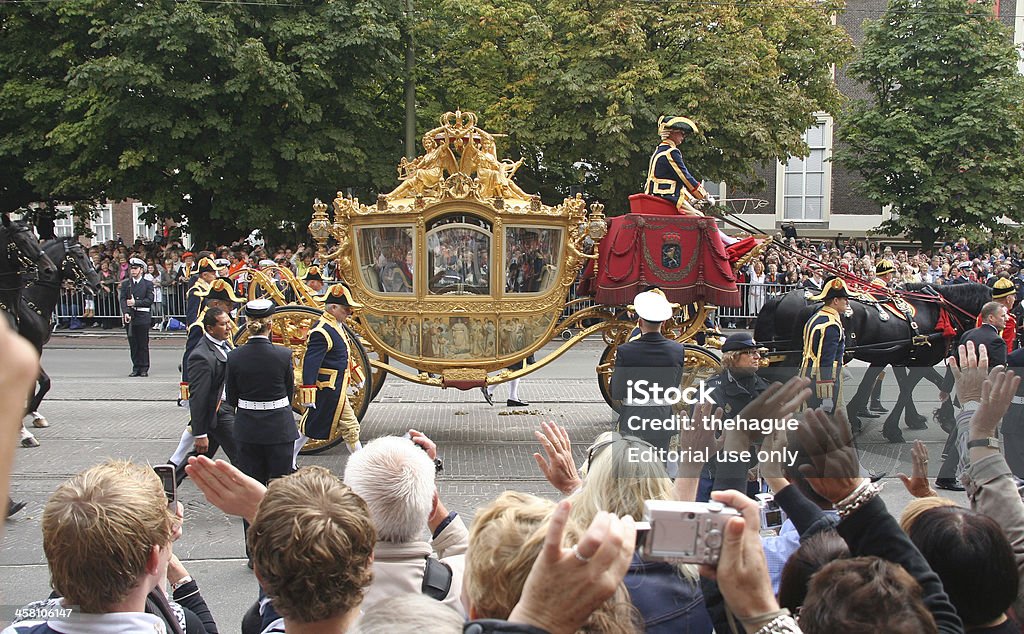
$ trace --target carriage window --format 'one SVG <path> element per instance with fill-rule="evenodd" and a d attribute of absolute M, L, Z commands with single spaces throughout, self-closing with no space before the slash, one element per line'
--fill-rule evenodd
<path fill-rule="evenodd" d="M 428 285 L 431 294 L 466 294 L 485 295 L 490 294 L 490 275 L 491 233 L 489 224 L 475 217 L 461 215 L 445 218 L 432 224 L 426 233 Z"/>
<path fill-rule="evenodd" d="M 561 229 L 542 227 L 507 227 L 505 238 L 505 257 L 506 293 L 535 293 L 548 291 L 557 281 L 559 269 L 560 255 Z"/>
<path fill-rule="evenodd" d="M 359 232 L 359 270 L 366 288 L 373 291 L 391 294 L 412 294 L 413 290 L 414 253 L 413 246 L 413 228 L 408 226 L 362 228 Z"/>

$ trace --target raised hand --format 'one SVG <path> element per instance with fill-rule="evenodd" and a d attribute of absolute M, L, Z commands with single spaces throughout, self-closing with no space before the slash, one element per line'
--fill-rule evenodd
<path fill-rule="evenodd" d="M 912 476 L 908 476 L 902 473 L 897 474 L 907 490 L 915 497 L 933 497 L 939 494 L 931 487 L 927 472 L 928 468 L 929 452 L 924 442 L 916 439 L 911 449 L 912 461 Z"/>
<path fill-rule="evenodd" d="M 856 450 L 853 444 L 849 425 L 841 415 L 831 417 L 821 409 L 805 411 L 803 421 L 797 431 L 803 448 L 812 463 L 799 466 L 800 473 L 805 476 L 812 487 L 819 495 L 835 503 L 847 497 L 861 482 L 859 461 Z"/>
<path fill-rule="evenodd" d="M 534 452 L 533 457 L 546 478 L 553 486 L 564 494 L 569 495 L 578 489 L 582 483 L 572 458 L 571 445 L 566 429 L 551 422 L 541 422 L 541 431 L 534 430 L 534 434 L 544 451 L 544 455 Z"/>

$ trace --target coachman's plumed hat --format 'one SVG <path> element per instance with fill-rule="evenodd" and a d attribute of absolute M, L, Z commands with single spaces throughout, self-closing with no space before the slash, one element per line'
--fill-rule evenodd
<path fill-rule="evenodd" d="M 678 130 L 690 134 L 699 134 L 699 130 L 696 124 L 689 118 L 678 116 L 662 116 L 659 121 L 659 134 L 673 130 Z"/>
<path fill-rule="evenodd" d="M 363 305 L 355 301 L 350 290 L 344 284 L 338 283 L 331 286 L 323 299 L 324 304 L 338 304 L 352 308 L 361 308 Z"/>
<path fill-rule="evenodd" d="M 199 261 L 196 272 L 201 273 L 216 273 L 217 271 L 213 261 L 209 258 L 204 257 Z"/>
<path fill-rule="evenodd" d="M 236 295 L 230 282 L 222 278 L 218 278 L 212 282 L 209 288 L 197 291 L 195 295 L 204 301 L 217 300 L 235 304 L 245 303 L 245 299 Z"/>
<path fill-rule="evenodd" d="M 894 265 L 891 261 L 882 259 L 876 266 L 876 274 L 881 275 L 893 273 L 896 273 L 896 269 Z"/>
<path fill-rule="evenodd" d="M 836 277 L 832 277 L 824 283 L 822 291 L 817 295 L 811 298 L 814 301 L 822 301 L 827 302 L 832 299 L 839 298 L 849 298 L 850 296 L 846 285 L 842 278 Z"/>
<path fill-rule="evenodd" d="M 324 281 L 318 266 L 310 266 L 306 273 L 301 280 L 305 281 Z"/>
<path fill-rule="evenodd" d="M 1016 293 L 1016 288 L 1012 281 L 1004 277 L 1002 277 L 994 282 L 992 295 L 993 299 L 999 299 L 1007 297 Z"/>

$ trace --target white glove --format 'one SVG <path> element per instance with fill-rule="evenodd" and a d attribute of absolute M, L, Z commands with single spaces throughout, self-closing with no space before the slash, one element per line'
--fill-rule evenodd
<path fill-rule="evenodd" d="M 822 400 L 821 407 L 828 412 L 834 411 L 834 404 L 833 399 L 827 398 Z"/>
<path fill-rule="evenodd" d="M 307 409 L 315 409 L 315 403 L 302 403 L 302 406 Z"/>

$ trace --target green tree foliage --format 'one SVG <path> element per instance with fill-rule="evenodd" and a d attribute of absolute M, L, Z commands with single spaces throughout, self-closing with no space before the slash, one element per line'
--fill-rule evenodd
<path fill-rule="evenodd" d="M 404 15 L 404 3 L 381 0 L 262 0 L 257 3 L 162 0 L 128 3 L 105 0 L 55 0 L 0 5 L 0 208 L 11 209 L 39 199 L 65 202 L 133 197 L 155 205 L 158 214 L 187 218 L 198 242 L 237 236 L 240 230 L 308 219 L 310 199 L 352 186 L 363 198 L 394 187 L 401 146 L 404 31 L 411 28 L 416 42 L 419 132 L 435 126 L 439 114 L 459 107 L 477 112 L 486 130 L 510 133 L 500 149 L 505 156 L 525 159 L 517 177 L 524 188 L 556 201 L 576 184 L 617 212 L 643 184 L 660 114 L 682 114 L 694 118 L 704 133 L 686 142 L 683 155 L 697 176 L 738 185 L 753 183 L 757 164 L 807 152 L 800 135 L 813 121 L 812 113 L 838 107 L 831 71 L 849 52 L 848 36 L 831 22 L 839 0 L 763 0 L 753 3 L 698 4 L 636 0 L 443 0 L 416 3 L 412 16 Z"/>
<path fill-rule="evenodd" d="M 740 184 L 755 184 L 755 168 L 759 163 L 807 153 L 800 134 L 815 121 L 811 113 L 836 109 L 839 97 L 832 80 L 832 65 L 843 61 L 851 49 L 846 33 L 831 21 L 840 4 L 799 0 L 692 5 L 688 3 L 603 0 L 442 0 L 429 6 L 418 6 L 417 42 L 431 54 L 420 53 L 421 100 L 432 124 L 438 112 L 457 106 L 480 113 L 482 124 L 492 131 L 508 131 L 512 135 L 502 151 L 527 160 L 517 176 L 526 189 L 540 190 L 547 198 L 566 194 L 568 186 L 579 185 L 617 210 L 625 209 L 627 195 L 639 191 L 645 179 L 648 158 L 657 142 L 656 121 L 661 114 L 683 114 L 694 119 L 705 134 L 684 144 L 684 158 L 698 177 Z"/>
<path fill-rule="evenodd" d="M 867 86 L 871 100 L 853 102 L 837 126 L 838 137 L 845 146 L 837 150 L 837 158 L 864 176 L 863 193 L 881 205 L 891 205 L 894 216 L 881 229 L 891 234 L 904 232 L 929 247 L 937 237 L 962 234 L 965 229 L 998 230 L 1000 216 L 1020 220 L 1022 215 L 1018 210 L 1024 189 L 1024 120 L 1022 110 L 1024 79 L 1017 72 L 1018 55 L 1009 30 L 993 18 L 992 1 L 944 0 L 891 0 L 882 20 L 866 22 L 863 49 L 849 68 L 850 76 Z"/>
<path fill-rule="evenodd" d="M 387 0 L 359 0 L 247 3 L 209 3 L 186 0 L 129 3 L 106 0 L 56 0 L 48 3 L 0 4 L 0 165 L 7 163 L 2 201 L 6 210 L 33 200 L 119 199 L 133 197 L 155 205 L 159 214 L 188 218 L 191 232 L 199 241 L 236 236 L 240 230 L 307 218 L 312 196 L 334 197 L 332 188 L 350 186 L 370 188 L 393 181 L 394 168 L 388 147 L 401 148 L 393 122 L 399 119 L 402 12 Z"/>

